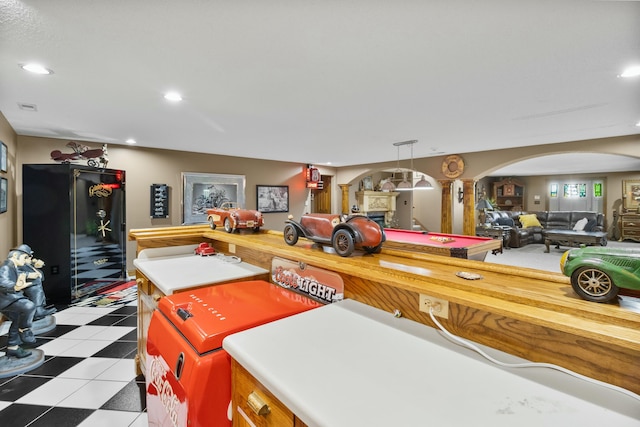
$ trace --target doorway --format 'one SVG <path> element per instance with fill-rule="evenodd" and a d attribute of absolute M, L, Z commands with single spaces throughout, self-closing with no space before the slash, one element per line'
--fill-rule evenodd
<path fill-rule="evenodd" d="M 331 189 L 332 177 L 327 175 L 321 175 L 321 181 L 323 184 L 323 189 L 313 189 L 311 192 L 311 213 L 331 213 L 332 211 Z"/>

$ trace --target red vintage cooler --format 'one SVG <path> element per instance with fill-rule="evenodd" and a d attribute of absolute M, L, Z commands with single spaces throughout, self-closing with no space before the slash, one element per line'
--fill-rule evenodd
<path fill-rule="evenodd" d="M 207 426 L 231 426 L 231 374 L 230 357 L 222 348 L 222 340 L 228 335 L 320 306 L 320 304 L 306 297 L 267 282 L 258 280 L 232 283 L 197 289 L 164 297 L 159 301 L 158 308 L 153 314 L 148 331 L 146 384 L 148 421 L 150 426 L 186 426 L 190 427 Z"/>

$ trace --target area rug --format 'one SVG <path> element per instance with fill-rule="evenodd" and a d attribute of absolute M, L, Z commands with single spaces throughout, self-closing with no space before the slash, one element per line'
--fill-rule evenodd
<path fill-rule="evenodd" d="M 135 280 L 131 280 L 110 288 L 91 296 L 85 297 L 77 301 L 75 301 L 69 306 L 82 307 L 116 307 L 125 305 L 136 300 L 137 298 L 137 286 Z"/>

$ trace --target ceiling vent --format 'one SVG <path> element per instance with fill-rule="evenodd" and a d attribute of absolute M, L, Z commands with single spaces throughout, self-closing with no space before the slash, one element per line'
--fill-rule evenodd
<path fill-rule="evenodd" d="M 21 110 L 33 112 L 37 112 L 37 105 L 33 104 L 22 103 L 18 103 L 18 105 Z"/>

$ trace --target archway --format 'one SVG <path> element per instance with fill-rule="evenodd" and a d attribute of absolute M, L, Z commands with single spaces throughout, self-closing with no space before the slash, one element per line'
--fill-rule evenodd
<path fill-rule="evenodd" d="M 441 186 L 437 181 L 427 174 L 420 171 L 415 171 L 405 168 L 381 168 L 369 170 L 360 174 L 350 181 L 348 194 L 349 206 L 358 205 L 358 193 L 365 191 L 383 191 L 384 184 L 389 181 L 393 182 L 396 187 L 406 178 L 412 188 L 416 183 L 422 179 L 426 180 L 431 186 L 430 190 L 397 191 L 392 192 L 397 193 L 396 200 L 396 210 L 394 214 L 394 218 L 384 226 L 406 229 L 413 229 L 418 228 L 433 231 L 440 231 L 441 206 Z"/>

